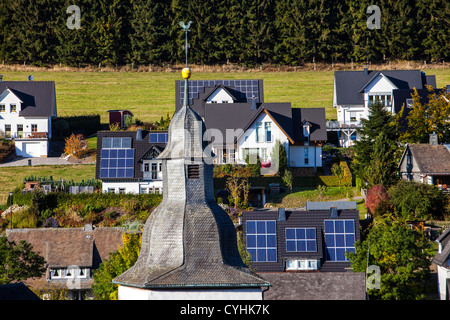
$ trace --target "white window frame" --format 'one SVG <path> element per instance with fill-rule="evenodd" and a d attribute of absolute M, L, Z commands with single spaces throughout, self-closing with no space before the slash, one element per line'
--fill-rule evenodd
<path fill-rule="evenodd" d="M 286 262 L 286 267 L 285 267 L 287 271 L 293 271 L 312 270 L 318 270 L 320 267 L 320 261 L 316 259 L 287 259 Z"/>

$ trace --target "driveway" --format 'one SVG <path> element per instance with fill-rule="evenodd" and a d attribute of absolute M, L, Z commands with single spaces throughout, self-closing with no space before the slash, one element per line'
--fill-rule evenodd
<path fill-rule="evenodd" d="M 23 158 L 19 157 L 4 163 L 0 163 L 0 167 L 17 166 L 28 166 L 30 160 L 32 166 L 43 165 L 69 165 L 74 164 L 61 157 L 36 158 Z"/>

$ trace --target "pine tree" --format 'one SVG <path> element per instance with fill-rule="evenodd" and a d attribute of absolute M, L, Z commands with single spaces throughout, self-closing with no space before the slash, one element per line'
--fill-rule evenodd
<path fill-rule="evenodd" d="M 371 175 L 378 170 L 378 166 L 383 163 L 382 159 L 378 157 L 383 150 L 387 152 L 391 147 L 395 152 L 392 154 L 398 155 L 398 149 L 397 142 L 399 134 L 392 115 L 385 109 L 383 104 L 377 102 L 369 105 L 369 118 L 361 120 L 362 126 L 358 131 L 361 137 L 360 141 L 355 141 L 354 147 L 355 153 L 353 160 L 353 167 L 356 173 L 359 178 L 369 182 L 372 181 Z M 390 147 L 383 149 L 387 143 Z M 396 162 L 395 158 L 390 160 Z M 380 138 L 381 134 L 385 135 Z"/>

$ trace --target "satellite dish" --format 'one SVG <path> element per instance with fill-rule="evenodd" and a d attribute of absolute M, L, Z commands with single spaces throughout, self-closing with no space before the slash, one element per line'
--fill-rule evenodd
<path fill-rule="evenodd" d="M 34 76 L 33 75 L 29 75 L 28 78 L 29 81 L 33 81 L 34 80 Z"/>

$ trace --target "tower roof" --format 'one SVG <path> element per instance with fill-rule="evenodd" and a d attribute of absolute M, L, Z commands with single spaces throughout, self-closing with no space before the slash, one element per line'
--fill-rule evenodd
<path fill-rule="evenodd" d="M 233 223 L 228 215 L 214 200 L 213 171 L 213 163 L 205 161 L 208 157 L 205 153 L 205 144 L 202 139 L 206 128 L 200 116 L 186 104 L 174 116 L 169 126 L 169 137 L 167 147 L 158 157 L 163 163 L 163 199 L 159 206 L 150 214 L 143 231 L 140 255 L 135 265 L 112 281 L 116 284 L 147 289 L 175 288 L 179 289 L 202 288 L 242 288 L 270 286 L 270 284 L 251 271 L 243 262 L 238 250 L 236 233 Z"/>
<path fill-rule="evenodd" d="M 173 117 L 170 123 L 169 128 L 168 142 L 166 147 L 163 152 L 159 155 L 158 159 L 190 159 L 194 158 L 196 159 L 209 158 L 210 156 L 205 153 L 206 143 L 203 139 L 203 135 L 206 129 L 204 123 L 199 115 L 188 106 L 183 106 Z"/>

